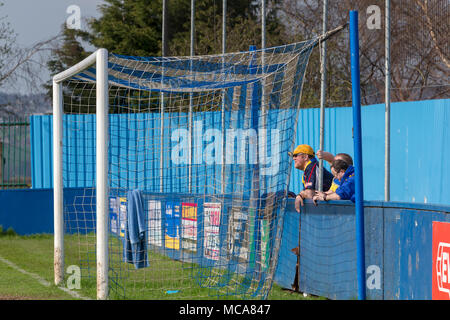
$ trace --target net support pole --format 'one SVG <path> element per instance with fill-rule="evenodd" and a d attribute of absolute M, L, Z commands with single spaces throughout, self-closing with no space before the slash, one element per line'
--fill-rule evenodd
<path fill-rule="evenodd" d="M 160 141 L 160 173 L 159 171 L 160 179 L 160 187 L 159 189 L 161 193 L 164 192 L 164 169 L 163 171 L 164 165 L 164 120 L 165 122 L 164 115 L 165 110 L 164 97 L 164 92 L 161 91 L 160 96 L 160 126 L 161 130 Z M 163 59 L 166 56 L 167 48 L 166 38 L 167 32 L 167 0 L 163 0 L 162 9 L 162 46 L 161 44 L 162 55 Z M 162 87 L 164 83 L 164 66 L 162 72 L 161 83 Z M 163 67 L 165 61 L 163 60 Z"/>
<path fill-rule="evenodd" d="M 266 94 L 265 88 L 266 86 L 266 78 L 263 76 L 261 80 L 261 123 L 260 125 L 261 129 L 265 130 L 265 135 L 262 140 L 263 141 L 258 141 L 257 150 L 258 148 L 258 157 L 257 162 L 261 165 L 263 165 L 261 161 L 261 154 L 265 155 L 267 150 L 266 149 L 268 127 L 267 126 L 267 117 Z M 266 60 L 265 62 L 266 36 L 266 0 L 262 0 L 261 5 L 261 56 L 262 74 L 265 74 L 265 68 Z M 265 191 L 266 187 L 266 182 L 265 177 L 261 177 L 259 174 L 259 180 L 260 186 L 255 186 Z M 259 166 L 258 171 L 259 173 Z"/>
<path fill-rule="evenodd" d="M 351 70 L 352 92 L 353 123 L 354 131 L 355 174 L 355 198 L 356 232 L 357 262 L 357 274 L 358 296 L 358 300 L 365 300 L 366 295 L 365 284 L 365 254 L 364 231 L 364 217 L 363 194 L 362 146 L 361 113 L 360 90 L 360 77 L 359 54 L 358 16 L 358 11 L 350 11 L 350 36 Z"/>
<path fill-rule="evenodd" d="M 226 159 L 225 136 L 226 131 L 225 128 L 225 89 L 222 89 L 222 98 L 221 115 L 222 137 L 222 150 L 221 181 L 221 190 L 223 195 L 226 192 L 225 187 L 226 187 L 225 176 L 225 168 L 226 170 L 225 163 Z M 226 22 L 227 4 L 227 0 L 223 0 L 222 3 L 222 68 L 224 71 L 225 65 L 226 41 Z M 224 81 L 225 83 L 225 78 Z"/>
<path fill-rule="evenodd" d="M 96 92 L 96 185 L 96 199 L 97 253 L 97 299 L 103 300 L 108 297 L 108 207 L 108 196 L 109 192 L 108 187 L 108 53 L 106 49 L 100 49 L 97 51 L 96 68 L 96 75 L 97 79 Z"/>
<path fill-rule="evenodd" d="M 320 73 L 321 71 L 321 86 L 320 109 L 320 137 L 319 146 L 320 150 L 324 151 L 324 129 L 325 115 L 324 108 L 325 110 L 326 92 L 326 64 L 327 46 L 327 42 L 323 40 L 322 44 L 321 61 Z M 328 2 L 327 0 L 323 0 L 323 34 L 326 34 L 327 30 L 327 20 Z M 319 191 L 322 192 L 323 190 L 323 159 L 319 159 Z"/>
<path fill-rule="evenodd" d="M 193 145 L 193 95 L 192 91 L 189 95 L 189 105 L 188 120 L 189 134 L 188 145 L 189 155 L 188 164 L 189 162 L 188 171 L 188 192 L 192 194 L 192 172 L 193 160 L 193 149 L 192 151 Z M 195 37 L 195 0 L 191 0 L 191 4 L 190 39 L 190 67 L 192 73 L 192 59 L 194 55 Z"/>
<path fill-rule="evenodd" d="M 385 200 L 386 202 L 390 201 L 390 108 L 390 69 L 390 0 L 386 0 L 385 15 Z"/>
<path fill-rule="evenodd" d="M 167 10 L 168 12 L 167 4 L 167 0 L 163 0 L 162 5 L 162 40 L 161 47 L 162 57 L 165 57 L 167 54 L 167 42 L 166 40 L 168 31 L 167 28 L 168 23 L 167 18 Z"/>
<path fill-rule="evenodd" d="M 53 161 L 54 167 L 53 182 L 54 204 L 54 281 L 55 285 L 61 285 L 64 278 L 64 238 L 63 199 L 63 188 L 62 165 L 62 125 L 63 107 L 62 84 L 55 81 L 53 81 Z"/>

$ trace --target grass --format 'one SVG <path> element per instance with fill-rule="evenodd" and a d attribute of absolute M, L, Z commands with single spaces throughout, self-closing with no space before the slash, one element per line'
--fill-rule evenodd
<path fill-rule="evenodd" d="M 199 285 L 199 282 L 212 281 L 216 288 L 221 288 L 215 280 L 223 280 L 222 272 L 209 268 L 203 268 L 173 260 L 165 256 L 152 253 L 150 260 L 151 269 L 147 268 L 135 270 L 132 265 L 116 261 L 118 273 L 110 275 L 111 299 L 150 299 L 154 300 L 185 299 L 217 299 L 217 293 L 220 299 L 236 299 L 236 296 L 221 295 L 227 292 L 216 291 L 206 286 Z M 78 299 L 53 284 L 53 235 L 18 236 L 11 230 L 7 232 L 0 232 L 0 299 L 29 300 L 69 300 Z M 87 237 L 83 240 L 66 237 L 65 245 L 66 267 L 75 262 L 80 264 L 83 276 L 80 290 L 75 290 L 79 295 L 92 299 L 96 299 L 96 290 L 95 269 L 92 265 L 94 258 L 92 237 Z M 316 299 L 311 297 L 306 298 L 301 294 L 282 289 L 274 283 L 268 296 L 268 300 L 293 300 Z M 243 281 L 233 276 L 230 281 L 235 280 L 237 284 L 235 289 L 238 290 Z M 116 252 L 112 252 L 112 259 L 118 260 L 120 249 Z M 162 273 L 156 270 L 164 270 L 165 281 L 161 281 Z M 80 263 L 78 256 L 87 259 Z M 66 274 L 66 281 L 70 280 Z M 214 277 L 209 277 L 211 272 Z"/>
<path fill-rule="evenodd" d="M 12 263 L 19 268 L 31 274 L 36 274 L 50 285 L 48 286 L 44 285 L 39 281 L 28 274 L 24 274 L 14 267 L 0 260 L 0 299 L 28 300 L 29 299 L 38 300 L 42 299 L 47 300 L 62 300 L 73 299 L 73 297 L 61 290 L 53 284 L 53 237 L 47 235 L 28 237 L 20 237 L 16 235 L 7 235 L 3 234 L 0 238 L 0 257 Z"/>

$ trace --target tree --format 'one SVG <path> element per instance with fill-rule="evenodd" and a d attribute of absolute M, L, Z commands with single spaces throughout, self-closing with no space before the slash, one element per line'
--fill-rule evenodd
<path fill-rule="evenodd" d="M 85 50 L 81 42 L 85 41 L 89 38 L 89 34 L 85 31 L 74 29 L 70 29 L 64 24 L 57 41 L 55 41 L 52 51 L 51 57 L 47 62 L 47 67 L 52 75 L 58 74 L 86 58 L 91 52 Z M 52 85 L 51 81 L 43 85 L 45 86 L 50 97 L 52 96 Z"/>
<path fill-rule="evenodd" d="M 450 90 L 448 81 L 450 74 L 450 53 L 448 43 L 448 35 L 450 31 L 450 7 L 447 0 L 419 0 L 409 1 L 401 0 L 393 9 L 393 16 L 395 23 L 392 34 L 394 49 L 392 53 L 393 75 L 393 98 L 399 101 L 444 98 L 450 97 Z"/>
<path fill-rule="evenodd" d="M 28 101 L 33 97 L 39 97 L 38 93 L 33 95 L 33 91 L 41 89 L 38 83 L 42 83 L 41 72 L 45 68 L 44 58 L 44 53 L 48 51 L 56 37 L 51 38 L 37 43 L 29 47 L 23 48 L 18 46 L 16 42 L 16 34 L 7 20 L 7 16 L 0 16 L 0 87 L 11 92 L 15 89 L 17 92 L 26 93 L 26 98 L 21 102 L 20 95 L 11 93 L 2 95 L 0 107 L 2 114 L 16 114 L 23 113 L 25 109 L 22 105 L 26 100 L 28 105 L 33 105 L 35 101 Z M 10 102 L 10 97 L 14 97 L 14 103 Z M 4 5 L 0 2 L 0 8 Z"/>
<path fill-rule="evenodd" d="M 351 92 L 350 69 L 349 63 L 350 59 L 348 52 L 348 29 L 341 32 L 327 41 L 327 64 L 326 68 L 327 74 L 327 106 L 344 106 L 351 102 Z M 322 34 L 322 1 L 308 0 L 303 1 L 285 0 L 282 10 L 283 20 L 291 36 L 290 42 L 302 41 Z M 303 90 L 301 108 L 319 107 L 320 103 L 321 81 L 320 67 L 321 57 L 320 47 L 318 47 L 312 52 L 305 78 L 305 82 L 303 86 Z M 341 10 L 341 6 L 345 6 L 344 1 L 329 1 L 327 31 L 347 23 L 348 10 L 345 15 Z M 361 77 L 362 89 L 365 90 L 364 84 L 365 78 Z M 362 71 L 365 65 L 361 63 Z"/>
<path fill-rule="evenodd" d="M 248 51 L 250 45 L 255 45 L 261 48 L 261 22 L 260 3 L 255 1 L 229 0 L 227 2 L 226 32 L 227 40 L 226 52 Z M 222 52 L 222 0 L 197 0 L 195 11 L 195 54 L 203 55 L 210 54 L 218 54 Z M 172 11 L 169 21 L 171 21 L 169 28 L 171 30 L 170 45 L 170 53 L 174 55 L 189 55 L 190 51 L 190 0 L 170 0 L 171 7 L 179 7 L 183 8 L 182 10 Z M 280 0 L 275 1 L 267 1 L 266 26 L 267 37 L 266 46 L 274 46 L 286 43 L 286 34 L 284 26 L 278 18 L 279 6 Z M 182 28 L 176 28 L 176 25 L 182 25 Z"/>
<path fill-rule="evenodd" d="M 110 52 L 123 55 L 138 56 L 160 56 L 162 51 L 161 39 L 162 27 L 162 0 L 105 0 L 105 4 L 99 7 L 102 16 L 87 21 L 89 29 L 84 31 L 69 29 L 63 26 L 62 37 L 48 63 L 48 67 L 53 75 L 62 71 L 82 60 L 91 53 L 85 49 L 82 43 L 86 42 L 95 47 L 105 48 Z M 234 51 L 247 51 L 252 44 L 260 45 L 261 34 L 259 18 L 259 5 L 249 0 L 227 0 L 227 52 Z M 222 49 L 221 39 L 222 19 L 222 0 L 196 0 L 195 31 L 195 55 L 220 53 Z M 168 28 L 169 56 L 189 55 L 190 47 L 190 0 L 168 0 Z M 279 0 L 271 0 L 267 16 L 268 46 L 283 43 L 284 28 L 277 18 L 277 4 Z M 46 85 L 49 95 L 51 95 L 51 83 Z M 157 107 L 149 106 L 151 110 L 157 110 Z M 87 102 L 80 105 L 90 105 L 88 100 Z M 73 87 L 65 90 L 77 90 Z"/>
<path fill-rule="evenodd" d="M 82 38 L 95 47 L 101 47 L 118 54 L 138 56 L 160 56 L 162 52 L 161 47 L 162 0 L 105 0 L 105 4 L 98 7 L 102 16 L 88 20 L 89 29 L 83 32 L 72 30 L 72 34 L 68 37 L 66 29 L 64 41 L 78 41 Z M 260 46 L 260 20 L 259 4 L 249 0 L 227 0 L 227 52 L 248 50 L 249 45 L 254 44 Z M 212 54 L 221 52 L 222 6 L 222 0 L 195 0 L 195 54 Z M 168 29 L 169 55 L 189 55 L 190 41 L 190 0 L 167 0 L 168 10 Z M 267 23 L 267 46 L 285 43 L 284 27 L 278 19 L 279 0 L 269 0 L 268 4 Z M 70 56 L 71 52 L 62 46 L 60 51 L 55 50 L 54 58 Z M 74 58 L 80 58 L 75 53 Z"/>
<path fill-rule="evenodd" d="M 8 18 L 4 16 L 0 18 L 0 84 L 7 78 L 8 70 L 6 70 L 8 61 L 13 52 L 16 38 L 16 35 L 12 29 L 9 22 L 5 19 Z M 0 9 L 3 5 L 3 3 L 0 3 Z"/>
<path fill-rule="evenodd" d="M 450 29 L 448 0 L 399 0 L 391 2 L 391 101 L 406 101 L 449 97 L 449 86 L 448 82 L 449 68 L 448 36 Z M 328 30 L 348 21 L 348 10 L 359 10 L 359 19 L 361 86 L 361 98 L 363 104 L 383 103 L 385 94 L 385 63 L 384 0 L 345 0 L 341 1 L 328 1 Z M 334 37 L 327 42 L 328 53 L 327 58 L 327 106 L 351 106 L 350 62 L 348 36 L 348 32 L 342 32 L 339 36 Z M 288 29 L 299 40 L 322 33 L 322 1 L 308 0 L 301 1 L 285 0 L 282 12 Z M 320 99 L 320 52 L 316 49 L 311 58 L 306 77 L 307 82 L 304 87 L 302 107 L 318 107 Z M 374 5 L 380 7 L 381 28 L 370 29 L 367 25 L 368 14 L 367 8 Z"/>
<path fill-rule="evenodd" d="M 125 55 L 143 56 L 156 55 L 161 52 L 160 48 L 161 28 L 161 21 L 162 17 L 161 12 L 162 5 L 160 0 L 138 0 L 132 1 L 106 0 L 106 4 L 99 7 L 102 16 L 97 19 L 90 19 L 89 24 L 91 29 L 89 42 L 94 46 L 105 48 L 112 52 Z"/>

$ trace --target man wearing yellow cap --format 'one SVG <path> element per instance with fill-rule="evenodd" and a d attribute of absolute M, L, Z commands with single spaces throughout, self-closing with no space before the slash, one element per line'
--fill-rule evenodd
<path fill-rule="evenodd" d="M 311 146 L 304 144 L 297 146 L 293 152 L 289 152 L 289 154 L 293 159 L 295 168 L 304 171 L 302 178 L 303 189 L 297 196 L 295 202 L 296 211 L 300 212 L 300 205 L 303 206 L 303 199 L 307 198 L 312 199 L 317 189 L 318 191 L 319 177 L 319 163 Z M 327 170 L 323 168 L 322 182 L 323 180 L 323 191 L 328 191 L 333 181 L 333 175 Z"/>

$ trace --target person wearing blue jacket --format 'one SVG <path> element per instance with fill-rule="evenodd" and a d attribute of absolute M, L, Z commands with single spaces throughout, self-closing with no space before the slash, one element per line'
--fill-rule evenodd
<path fill-rule="evenodd" d="M 329 164 L 331 166 L 334 160 L 342 160 L 346 162 L 349 166 L 353 166 L 353 160 L 351 156 L 349 154 L 345 153 L 339 153 L 335 155 L 331 153 L 326 151 L 318 150 L 316 154 L 318 159 L 321 159 L 326 160 Z M 340 184 L 340 182 L 338 179 L 334 178 L 330 189 L 325 193 L 330 194 L 336 191 Z"/>
<path fill-rule="evenodd" d="M 326 201 L 329 200 L 350 200 L 355 203 L 355 174 L 354 167 L 350 165 L 346 162 L 342 160 L 334 160 L 331 166 L 331 171 L 333 175 L 339 182 L 339 186 L 336 191 L 328 194 L 323 192 L 318 192 L 314 195 L 313 200 L 315 202 L 318 200 Z"/>

